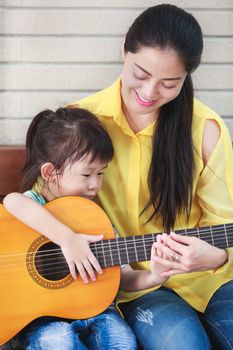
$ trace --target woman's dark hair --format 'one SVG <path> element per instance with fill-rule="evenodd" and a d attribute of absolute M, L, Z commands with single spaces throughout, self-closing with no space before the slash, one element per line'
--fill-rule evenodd
<path fill-rule="evenodd" d="M 48 162 L 53 163 L 56 171 L 62 173 L 66 165 L 84 158 L 89 155 L 91 155 L 90 161 L 98 160 L 104 163 L 108 162 L 112 159 L 114 152 L 111 140 L 107 132 L 93 114 L 84 109 L 71 107 L 73 108 L 60 108 L 55 112 L 48 110 L 43 111 L 35 116 L 30 125 L 27 133 L 26 142 L 26 159 L 23 171 L 24 174 L 21 187 L 23 191 L 30 189 L 37 181 L 40 174 L 40 170 L 43 163 Z"/>
<path fill-rule="evenodd" d="M 154 210 L 148 221 L 157 216 L 161 215 L 163 222 L 164 228 L 168 231 L 174 227 L 177 215 L 184 211 L 188 220 L 191 209 L 194 166 L 194 152 L 192 140 L 193 90 L 192 80 L 190 75 L 198 66 L 200 62 L 203 46 L 203 41 L 202 32 L 200 26 L 194 17 L 190 14 L 175 6 L 167 4 L 147 8 L 133 23 L 129 29 L 125 39 L 124 48 L 125 52 L 137 53 L 142 47 L 148 47 L 166 49 L 173 49 L 181 60 L 187 72 L 187 76 L 179 95 L 173 100 L 161 107 L 159 113 L 153 138 L 153 147 L 151 163 L 148 178 L 148 185 L 150 193 L 150 198 L 143 212 L 152 205 Z"/>

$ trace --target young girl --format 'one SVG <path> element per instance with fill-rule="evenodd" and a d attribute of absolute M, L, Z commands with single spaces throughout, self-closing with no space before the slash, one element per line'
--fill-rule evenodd
<path fill-rule="evenodd" d="M 76 233 L 53 217 L 42 205 L 58 197 L 72 195 L 80 196 L 90 199 L 94 198 L 101 188 L 104 172 L 113 155 L 113 147 L 109 136 L 96 117 L 86 110 L 75 108 L 60 108 L 55 112 L 48 110 L 39 113 L 33 120 L 28 130 L 26 142 L 26 161 L 22 186 L 24 193 L 11 193 L 4 198 L 4 206 L 16 217 L 60 246 L 68 264 L 73 278 L 77 278 L 77 270 L 85 283 L 89 283 L 89 277 L 95 282 L 95 273 L 104 273 L 89 247 L 89 242 L 95 242 L 102 239 L 102 235 L 87 235 Z M 136 340 L 130 328 L 111 305 L 106 311 L 99 315 L 85 320 L 66 320 L 53 317 L 42 317 L 29 324 L 17 337 L 18 345 L 27 350 L 42 350 L 97 349 L 136 349 Z M 152 251 L 151 271 L 134 271 L 128 266 L 122 266 L 122 287 L 127 290 L 137 290 L 163 283 L 168 278 L 160 276 L 165 268 L 157 269 L 153 260 L 155 255 L 162 256 L 153 246 Z M 2 348 L 10 348 L 11 341 Z"/>

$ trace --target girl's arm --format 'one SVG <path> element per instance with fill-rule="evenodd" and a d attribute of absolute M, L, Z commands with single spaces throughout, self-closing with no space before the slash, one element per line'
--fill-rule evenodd
<path fill-rule="evenodd" d="M 157 248 L 154 242 L 151 249 L 151 257 L 150 270 L 134 270 L 128 265 L 122 267 L 121 272 L 121 280 L 120 289 L 127 291 L 137 291 L 149 288 L 163 284 L 168 278 L 167 276 L 161 276 L 162 272 L 166 271 L 166 268 L 162 265 L 155 263 L 154 258 L 158 256 L 162 257 L 161 252 Z"/>
<path fill-rule="evenodd" d="M 101 240 L 104 236 L 100 235 L 93 236 L 93 235 L 76 234 L 67 226 L 58 220 L 43 207 L 34 200 L 20 193 L 10 193 L 4 199 L 3 204 L 8 211 L 18 219 L 33 229 L 46 237 L 61 247 L 63 253 L 69 267 L 71 275 L 75 280 L 77 277 L 77 269 L 82 278 L 85 283 L 89 282 L 87 275 L 88 273 L 93 281 L 96 279 L 93 268 L 100 274 L 103 272 L 99 264 L 89 247 L 89 243 Z"/>

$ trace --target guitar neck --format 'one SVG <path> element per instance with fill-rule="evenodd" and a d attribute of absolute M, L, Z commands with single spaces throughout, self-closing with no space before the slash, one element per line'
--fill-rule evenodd
<path fill-rule="evenodd" d="M 151 250 L 151 246 L 156 240 L 157 233 L 153 233 L 144 235 L 124 237 L 106 240 L 90 244 L 91 249 L 92 251 L 103 268 L 108 267 L 137 262 L 150 260 Z M 216 247 L 221 248 L 228 248 L 233 246 L 233 224 L 226 224 L 220 225 L 174 231 L 178 234 L 195 237 L 199 238 Z"/>

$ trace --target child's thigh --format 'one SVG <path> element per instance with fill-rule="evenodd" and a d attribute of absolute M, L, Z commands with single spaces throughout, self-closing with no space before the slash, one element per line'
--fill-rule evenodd
<path fill-rule="evenodd" d="M 79 349 L 84 350 L 88 349 L 84 345 L 80 344 L 77 334 L 73 330 L 69 322 L 67 322 L 61 319 L 44 317 L 33 322 L 22 331 L 20 332 L 19 339 L 19 343 L 22 348 L 26 350 L 44 350 L 42 349 L 51 350 L 76 350 L 79 343 Z"/>

